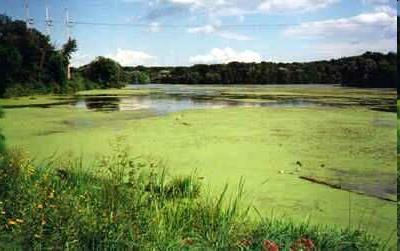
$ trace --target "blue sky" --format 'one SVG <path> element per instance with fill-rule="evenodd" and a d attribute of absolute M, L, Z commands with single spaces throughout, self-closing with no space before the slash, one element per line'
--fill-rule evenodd
<path fill-rule="evenodd" d="M 384 52 L 396 51 L 397 9 L 396 0 L 147 0 L 29 0 L 30 15 L 34 20 L 34 27 L 45 32 L 45 6 L 48 6 L 54 25 L 51 30 L 51 40 L 58 47 L 66 40 L 64 20 L 67 7 L 72 21 L 71 34 L 78 41 L 79 51 L 74 55 L 73 65 L 85 64 L 99 55 L 111 57 L 124 65 L 190 65 L 198 63 L 225 63 L 231 61 L 256 62 L 265 61 L 286 62 L 319 60 L 360 54 L 367 50 Z M 0 11 L 16 19 L 25 19 L 24 0 L 0 0 Z M 90 25 L 81 23 L 106 23 L 123 25 Z"/>

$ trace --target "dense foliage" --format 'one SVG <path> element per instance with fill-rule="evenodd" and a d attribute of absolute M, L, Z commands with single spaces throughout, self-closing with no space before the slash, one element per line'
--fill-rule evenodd
<path fill-rule="evenodd" d="M 56 50 L 50 43 L 49 38 L 45 36 L 35 29 L 27 29 L 25 23 L 21 21 L 14 21 L 5 15 L 0 15 L 0 96 L 10 96 L 27 94 L 32 90 L 38 90 L 44 92 L 55 92 L 59 93 L 68 91 L 67 73 L 66 73 L 71 55 L 77 48 L 76 40 L 69 40 L 60 50 Z"/>
<path fill-rule="evenodd" d="M 146 72 L 146 71 L 142 69 L 140 70 L 132 70 L 128 67 L 125 67 L 124 70 L 124 78 L 127 83 L 132 84 L 147 84 L 151 83 L 151 81 L 150 77 Z"/>
<path fill-rule="evenodd" d="M 35 93 L 68 93 L 86 89 L 116 87 L 121 87 L 122 73 L 121 67 L 114 61 L 100 57 L 90 64 L 85 67 L 83 71 L 72 69 L 72 79 L 68 80 L 68 66 L 73 54 L 77 49 L 77 40 L 69 39 L 60 49 L 56 49 L 50 42 L 49 37 L 44 35 L 35 29 L 27 29 L 24 21 L 14 20 L 4 15 L 0 15 L 0 96 L 5 97 L 29 95 Z"/>
<path fill-rule="evenodd" d="M 305 63 L 273 63 L 269 62 L 255 63 L 246 63 L 232 62 L 227 64 L 211 65 L 196 65 L 189 67 L 148 67 L 150 68 L 139 67 L 150 74 L 152 82 L 162 83 L 183 84 L 340 84 L 344 86 L 371 87 L 396 87 L 396 80 L 397 54 L 393 53 L 384 54 L 368 52 L 360 56 L 350 57 L 327 61 L 321 61 Z"/>
<path fill-rule="evenodd" d="M 49 165 L 35 166 L 26 151 L 16 148 L 11 149 L 3 156 L 0 165 L 0 249 L 9 250 L 31 249 L 36 250 L 48 249 L 87 250 L 277 250 L 278 246 L 283 250 L 383 250 L 385 243 L 373 238 L 358 230 L 341 230 L 333 228 L 300 224 L 274 219 L 251 220 L 247 209 L 240 202 L 243 183 L 239 186 L 238 195 L 229 200 L 226 188 L 217 199 L 206 197 L 201 194 L 200 180 L 194 176 L 166 179 L 164 170 L 158 162 L 130 156 L 123 148 L 117 147 L 115 153 L 101 159 L 96 166 L 96 174 L 85 173 L 80 159 L 75 160 L 67 157 L 50 161 Z"/>
<path fill-rule="evenodd" d="M 116 87 L 118 88 L 123 86 L 122 82 L 123 71 L 122 73 L 122 68 L 118 63 L 111 59 L 99 56 L 93 61 L 87 65 L 78 70 L 78 72 L 81 72 L 83 76 L 87 79 L 91 81 L 99 84 L 101 88 L 112 88 Z"/>
<path fill-rule="evenodd" d="M 5 138 L 3 134 L 2 134 L 0 130 L 0 154 L 4 153 L 5 149 Z M 3 112 L 0 106 L 0 119 L 3 115 Z"/>

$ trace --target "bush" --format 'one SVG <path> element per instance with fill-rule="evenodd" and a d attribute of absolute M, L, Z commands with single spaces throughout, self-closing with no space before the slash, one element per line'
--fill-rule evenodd
<path fill-rule="evenodd" d="M 123 87 L 123 83 L 121 82 L 122 78 L 122 67 L 118 63 L 111 59 L 103 57 L 97 57 L 94 61 L 84 67 L 83 73 L 86 78 L 93 82 L 98 83 L 101 88 L 119 88 Z"/>
<path fill-rule="evenodd" d="M 134 84 L 148 84 L 151 82 L 150 78 L 148 74 L 142 71 L 135 71 L 131 72 L 124 73 L 127 74 L 129 79 L 129 83 Z"/>
<path fill-rule="evenodd" d="M 4 95 L 3 95 L 5 98 L 18 97 L 26 96 L 31 95 L 34 93 L 33 89 L 27 87 L 20 84 L 15 84 L 15 85 L 6 89 Z"/>

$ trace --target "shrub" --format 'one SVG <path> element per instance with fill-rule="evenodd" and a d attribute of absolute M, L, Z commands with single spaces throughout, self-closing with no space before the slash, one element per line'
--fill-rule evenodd
<path fill-rule="evenodd" d="M 18 97 L 31 95 L 33 92 L 33 90 L 24 86 L 20 84 L 15 84 L 15 85 L 6 89 L 4 95 L 3 95 L 5 98 Z"/>

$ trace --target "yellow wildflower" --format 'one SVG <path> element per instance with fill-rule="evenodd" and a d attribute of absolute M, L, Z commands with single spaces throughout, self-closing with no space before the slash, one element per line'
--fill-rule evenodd
<path fill-rule="evenodd" d="M 9 219 L 11 220 L 8 220 L 8 225 L 17 225 L 17 222 L 13 220 Z"/>
<path fill-rule="evenodd" d="M 16 222 L 20 224 L 24 223 L 24 221 L 20 219 L 16 219 Z"/>

